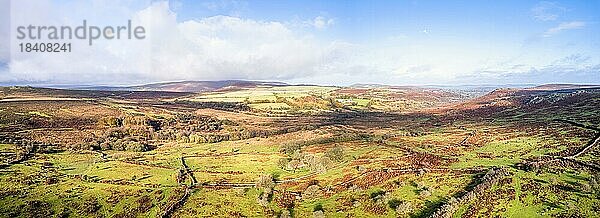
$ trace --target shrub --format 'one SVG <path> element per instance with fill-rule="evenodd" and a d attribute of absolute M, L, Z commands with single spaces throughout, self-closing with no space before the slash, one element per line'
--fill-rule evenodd
<path fill-rule="evenodd" d="M 333 162 L 327 157 L 316 157 L 313 155 L 304 155 L 303 160 L 304 164 L 307 165 L 310 170 L 314 172 L 323 173 L 327 171 L 332 165 L 333 167 Z"/>
<path fill-rule="evenodd" d="M 123 125 L 123 121 L 121 118 L 113 117 L 104 117 L 98 120 L 98 125 L 104 127 L 118 127 Z"/>
<path fill-rule="evenodd" d="M 325 216 L 323 210 L 318 210 L 313 212 L 313 217 L 316 218 L 325 218 Z"/>
<path fill-rule="evenodd" d="M 298 143 L 288 143 L 281 146 L 280 151 L 281 152 L 285 154 L 290 156 L 300 151 L 302 145 Z"/>
<path fill-rule="evenodd" d="M 294 171 L 301 167 L 302 164 L 303 163 L 297 160 L 292 160 L 288 162 L 287 167 L 289 169 Z"/>
<path fill-rule="evenodd" d="M 269 201 L 269 194 L 266 192 L 262 192 L 259 196 L 257 200 L 258 204 L 264 207 L 268 205 Z"/>
<path fill-rule="evenodd" d="M 319 197 L 321 193 L 320 187 L 317 185 L 312 185 L 308 187 L 307 187 L 303 193 L 302 194 L 302 198 L 305 199 L 313 199 Z"/>
<path fill-rule="evenodd" d="M 128 151 L 133 151 L 140 152 L 147 151 L 148 149 L 147 145 L 144 144 L 139 142 L 133 141 L 129 141 L 125 149 Z"/>
<path fill-rule="evenodd" d="M 398 206 L 399 205 L 403 202 L 397 199 L 392 199 L 388 201 L 388 206 L 393 209 L 396 209 Z"/>
<path fill-rule="evenodd" d="M 424 189 L 427 187 L 425 185 L 419 182 L 414 182 L 415 187 L 418 189 Z"/>
<path fill-rule="evenodd" d="M 334 165 L 330 158 L 326 157 L 321 157 L 319 163 L 319 168 L 317 172 L 322 173 L 326 172 L 326 171 Z"/>
<path fill-rule="evenodd" d="M 412 204 L 409 202 L 405 202 L 407 201 L 403 202 L 402 202 L 396 206 L 395 210 L 398 215 L 404 215 L 409 214 L 411 213 L 413 208 L 412 209 Z"/>
<path fill-rule="evenodd" d="M 281 158 L 279 159 L 277 164 L 280 169 L 286 169 L 287 167 L 289 162 L 290 162 L 288 158 Z"/>
<path fill-rule="evenodd" d="M 295 195 L 292 194 L 292 193 L 284 191 L 281 192 L 276 196 L 275 201 L 280 208 L 293 208 L 295 204 Z"/>
<path fill-rule="evenodd" d="M 266 175 L 261 175 L 255 184 L 256 188 L 261 189 L 263 190 L 261 194 L 259 196 L 257 200 L 260 206 L 267 206 L 272 195 L 275 184 L 273 178 L 273 176 L 269 174 L 264 174 Z"/>
<path fill-rule="evenodd" d="M 580 186 L 580 190 L 583 192 L 590 193 L 588 192 L 592 192 L 592 188 L 590 184 L 583 182 L 582 182 L 578 185 Z"/>
<path fill-rule="evenodd" d="M 370 198 L 373 200 L 376 200 L 380 198 L 385 194 L 385 191 L 381 190 L 377 190 L 375 191 L 370 194 Z"/>
<path fill-rule="evenodd" d="M 320 211 L 324 210 L 323 209 L 322 204 L 318 203 L 320 204 L 316 204 L 314 208 L 313 207 L 313 212 Z"/>
<path fill-rule="evenodd" d="M 420 197 L 425 198 L 431 196 L 431 191 L 427 189 L 424 189 L 420 191 L 419 194 Z"/>
<path fill-rule="evenodd" d="M 92 196 L 84 196 L 82 199 L 82 203 L 80 204 L 78 208 L 86 214 L 90 214 L 94 213 L 100 209 L 101 207 L 96 198 Z"/>
<path fill-rule="evenodd" d="M 273 176 L 269 174 L 265 174 L 260 176 L 255 184 L 256 188 L 261 189 L 263 189 L 269 192 L 271 192 L 275 185 L 273 178 Z"/>
<path fill-rule="evenodd" d="M 340 146 L 336 146 L 326 151 L 325 156 L 326 157 L 327 157 L 331 160 L 338 162 L 344 161 L 343 160 L 344 156 L 344 152 L 342 147 Z"/>
<path fill-rule="evenodd" d="M 289 210 L 286 209 L 282 211 L 279 217 L 282 218 L 291 218 L 291 214 Z"/>

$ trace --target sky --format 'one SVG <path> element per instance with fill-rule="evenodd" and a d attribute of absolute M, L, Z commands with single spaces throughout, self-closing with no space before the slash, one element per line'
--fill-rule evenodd
<path fill-rule="evenodd" d="M 346 85 L 365 83 L 400 85 L 454 85 L 575 83 L 600 84 L 600 1 L 530 1 L 518 0 L 488 1 L 353 1 L 349 0 L 307 1 L 263 0 L 252 1 L 234 0 L 209 0 L 205 1 L 177 0 L 168 1 L 128 0 L 119 1 L 99 0 L 68 1 L 64 0 L 0 0 L 0 48 L 0 84 L 11 85 L 53 84 L 58 85 L 127 85 L 169 81 L 234 79 L 280 81 L 297 84 Z M 130 21 L 147 29 L 144 40 L 98 40 L 90 47 L 85 40 L 18 40 L 15 32 L 18 26 L 35 25 L 79 26 L 83 20 L 98 26 L 120 26 Z M 66 53 L 20 53 L 18 43 L 45 42 L 72 43 L 73 51 Z"/>

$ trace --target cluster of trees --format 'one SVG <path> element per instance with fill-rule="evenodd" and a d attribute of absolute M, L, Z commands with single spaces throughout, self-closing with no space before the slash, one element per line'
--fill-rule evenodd
<path fill-rule="evenodd" d="M 246 129 L 241 131 L 235 132 L 231 132 L 223 134 L 217 134 L 211 133 L 209 134 L 197 132 L 188 132 L 186 131 L 178 133 L 175 140 L 186 143 L 214 143 L 224 141 L 231 141 L 247 139 L 257 137 L 265 137 L 272 134 L 267 131 L 261 130 L 250 130 Z"/>
<path fill-rule="evenodd" d="M 152 119 L 146 116 L 105 117 L 98 120 L 99 125 L 106 128 L 101 136 L 91 140 L 86 140 L 75 147 L 82 149 L 87 149 L 92 148 L 106 150 L 110 149 L 115 150 L 140 151 L 147 151 L 149 148 L 149 142 L 153 140 L 164 140 L 168 141 L 175 140 L 179 141 L 190 142 L 190 138 L 195 142 L 214 142 L 222 140 L 220 137 L 203 137 L 197 131 L 214 131 L 222 129 L 222 124 L 220 120 L 205 116 L 199 116 L 188 113 L 182 113 L 170 118 L 160 120 Z"/>
<path fill-rule="evenodd" d="M 251 111 L 251 109 L 248 105 L 244 103 L 234 102 L 202 102 L 183 100 L 176 100 L 175 102 L 171 103 L 164 103 L 167 104 L 182 104 L 196 108 L 208 108 L 221 110 L 232 111 Z"/>
<path fill-rule="evenodd" d="M 141 117 L 121 118 L 107 117 L 98 122 L 105 127 L 104 133 L 97 137 L 89 139 L 83 139 L 81 143 L 77 143 L 71 146 L 72 149 L 88 149 L 92 148 L 106 150 L 110 149 L 119 150 L 144 151 L 148 149 L 148 145 L 152 141 L 177 141 L 185 143 L 214 143 L 224 141 L 231 141 L 248 139 L 257 137 L 261 137 L 265 138 L 269 136 L 310 129 L 314 127 L 306 126 L 292 127 L 277 129 L 258 129 L 238 128 L 225 133 L 210 132 L 222 129 L 222 121 L 213 118 L 184 115 L 174 118 L 175 120 L 158 121 Z M 292 143 L 282 146 L 282 152 L 291 155 L 299 151 L 301 147 L 312 144 L 317 144 L 333 142 L 354 140 L 357 136 L 339 136 Z M 343 151 L 339 147 L 326 152 L 324 156 L 333 161 L 340 161 L 342 156 Z"/>
<path fill-rule="evenodd" d="M 270 136 L 284 134 L 297 131 L 313 129 L 315 127 L 309 126 L 302 126 L 298 127 L 293 127 L 277 129 L 259 129 L 239 128 L 226 133 L 209 133 L 186 131 L 181 131 L 174 129 L 163 131 L 158 132 L 160 140 L 174 140 L 186 143 L 214 143 L 224 141 L 232 141 L 248 139 L 252 138 L 259 137 L 265 138 Z"/>
<path fill-rule="evenodd" d="M 189 131 L 217 131 L 222 129 L 222 121 L 208 116 L 199 116 L 194 114 L 188 113 L 181 113 L 165 120 L 164 123 L 165 126 L 173 127 L 180 130 Z"/>
<path fill-rule="evenodd" d="M 78 133 L 88 133 L 86 134 L 76 135 L 72 138 L 59 142 L 65 148 L 72 150 L 116 150 L 139 151 L 145 151 L 149 150 L 150 141 L 156 139 L 155 127 L 151 125 L 155 121 L 143 116 L 132 116 L 120 117 L 108 116 L 96 120 L 96 124 L 99 128 L 92 130 L 81 131 Z"/>
<path fill-rule="evenodd" d="M 101 150 L 111 150 L 128 151 L 132 151 L 141 152 L 149 150 L 149 146 L 147 142 L 145 141 L 139 141 L 138 139 L 131 137 L 127 137 L 127 138 L 111 140 L 101 140 L 104 142 L 101 142 L 99 146 Z"/>
<path fill-rule="evenodd" d="M 207 116 L 202 116 L 191 113 L 179 113 L 171 117 L 165 118 L 157 118 L 141 115 L 108 116 L 100 118 L 96 118 L 91 122 L 92 126 L 99 127 L 85 131 L 80 134 L 58 142 L 65 148 L 73 150 L 112 150 L 145 151 L 151 149 L 153 143 L 168 141 L 177 141 L 187 143 L 213 143 L 223 141 L 242 140 L 257 137 L 265 137 L 303 130 L 315 129 L 315 126 L 309 125 L 301 125 L 281 128 L 265 129 L 252 129 L 243 127 L 235 127 L 239 124 L 226 120 L 221 120 Z M 229 128 L 228 131 L 222 131 L 225 125 L 231 126 L 236 128 Z"/>
<path fill-rule="evenodd" d="M 281 212 L 278 217 L 283 218 L 292 218 L 290 211 L 294 206 L 296 197 L 291 192 L 283 191 L 279 191 L 277 196 L 274 198 L 274 189 L 276 184 L 272 175 L 268 174 L 264 174 L 259 177 L 255 184 L 255 188 L 259 189 L 260 193 L 257 199 L 258 204 L 264 207 L 267 207 L 269 203 L 273 200 L 279 207 L 284 208 Z"/>
<path fill-rule="evenodd" d="M 109 150 L 132 151 L 142 152 L 149 150 L 150 146 L 149 147 L 150 142 L 155 136 L 154 130 L 150 127 L 146 126 L 129 126 L 115 127 L 104 129 L 101 134 L 98 134 L 90 137 L 84 138 L 78 143 L 73 144 L 66 146 L 72 150 Z"/>
<path fill-rule="evenodd" d="M 182 131 L 217 131 L 222 129 L 222 123 L 220 120 L 206 116 L 199 116 L 189 113 L 181 113 L 169 118 L 159 120 L 157 119 L 152 119 L 146 116 L 105 117 L 98 119 L 98 125 L 102 127 L 121 127 L 144 126 L 150 127 L 157 132 L 163 128 L 173 128 Z"/>
<path fill-rule="evenodd" d="M 257 129 L 237 128 L 229 132 L 223 133 L 214 132 L 222 130 L 224 124 L 235 126 L 238 124 L 227 120 L 220 120 L 206 116 L 200 116 L 190 113 L 181 113 L 172 117 L 160 120 L 152 119 L 145 116 L 107 117 L 98 120 L 98 124 L 105 128 L 106 133 L 98 139 L 90 140 L 83 140 L 87 142 L 79 143 L 77 147 L 84 149 L 90 148 L 123 150 L 142 151 L 147 150 L 149 141 L 177 141 L 185 143 L 214 143 L 222 141 L 242 140 L 257 137 L 265 137 L 297 131 L 311 128 L 310 126 L 306 126 L 275 129 Z"/>
<path fill-rule="evenodd" d="M 155 130 L 160 130 L 162 126 L 171 126 L 190 131 L 206 131 L 221 130 L 221 123 L 219 120 L 205 116 L 198 116 L 188 113 L 181 113 L 183 114 L 178 114 L 173 117 L 160 120 L 150 118 L 146 116 L 132 116 L 116 117 L 112 116 L 99 118 L 97 122 L 100 127 L 117 127 L 140 126 L 147 126 L 151 127 Z"/>
<path fill-rule="evenodd" d="M 326 151 L 324 155 L 319 156 L 312 154 L 306 154 L 302 153 L 300 149 L 302 147 L 297 144 L 292 143 L 291 146 L 283 147 L 281 151 L 288 157 L 282 158 L 278 161 L 278 165 L 281 169 L 295 171 L 298 169 L 306 167 L 313 172 L 319 173 L 323 173 L 334 166 L 335 162 L 339 162 L 343 161 L 344 156 L 344 152 L 342 146 L 336 146 Z"/>

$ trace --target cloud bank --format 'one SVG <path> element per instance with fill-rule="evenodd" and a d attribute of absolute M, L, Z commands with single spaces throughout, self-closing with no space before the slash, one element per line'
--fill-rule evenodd
<path fill-rule="evenodd" d="M 0 84 L 106 84 L 111 85 L 138 84 L 163 81 L 243 79 L 254 80 L 274 80 L 301 83 L 331 84 L 342 85 L 357 83 L 409 84 L 488 83 L 505 82 L 511 79 L 518 82 L 546 81 L 556 78 L 592 78 L 591 82 L 600 82 L 598 78 L 590 76 L 598 73 L 598 56 L 581 55 L 575 50 L 560 50 L 562 57 L 576 54 L 586 58 L 587 64 L 576 63 L 558 64 L 556 55 L 541 58 L 539 54 L 547 54 L 547 46 L 536 48 L 526 48 L 524 54 L 518 54 L 518 48 L 507 46 L 493 46 L 496 41 L 484 41 L 474 42 L 470 39 L 439 40 L 442 30 L 431 31 L 428 35 L 417 30 L 413 33 L 403 33 L 359 43 L 333 37 L 322 38 L 317 35 L 340 25 L 337 18 L 321 15 L 308 20 L 280 21 L 261 20 L 223 15 L 181 20 L 171 7 L 186 7 L 168 2 L 129 1 L 113 4 L 109 1 L 99 0 L 57 5 L 52 1 L 39 0 L 35 1 L 23 0 L 10 6 L 13 11 L 29 10 L 28 14 L 12 14 L 10 21 L 11 26 L 32 24 L 41 25 L 80 25 L 83 18 L 96 25 L 121 25 L 131 19 L 134 24 L 144 26 L 147 32 L 146 40 L 100 40 L 92 46 L 88 46 L 86 41 L 73 41 L 73 52 L 57 54 L 29 54 L 16 52 L 13 45 L 9 61 L 0 64 Z M 562 22 L 544 33 L 550 37 L 567 30 L 582 28 L 588 24 L 582 21 Z M 216 10 L 226 6 L 209 4 L 204 7 Z M 546 14 L 538 19 L 553 20 L 552 16 Z M 557 77 L 561 69 L 570 76 Z M 575 61 L 578 56 L 570 56 Z"/>
<path fill-rule="evenodd" d="M 112 83 L 116 79 L 123 83 L 155 81 L 192 80 L 243 79 L 265 80 L 269 79 L 282 80 L 293 78 L 310 76 L 334 65 L 343 58 L 338 50 L 345 46 L 341 42 L 321 42 L 307 34 L 296 33 L 281 22 L 269 22 L 226 16 L 216 16 L 182 22 L 178 22 L 176 15 L 169 7 L 168 2 L 154 2 L 148 7 L 133 14 L 131 20 L 135 23 L 146 27 L 148 39 L 141 41 L 105 41 L 91 47 L 76 44 L 74 54 L 46 55 L 20 55 L 14 58 L 11 64 L 11 72 L 0 77 L 4 81 L 56 82 L 67 83 L 81 82 Z M 324 28 L 332 24 L 333 20 L 326 20 L 322 17 L 316 17 L 313 24 L 315 28 Z M 28 18 L 20 23 L 31 22 Z"/>

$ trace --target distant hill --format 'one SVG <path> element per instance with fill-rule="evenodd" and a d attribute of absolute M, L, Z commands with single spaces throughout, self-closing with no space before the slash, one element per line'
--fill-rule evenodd
<path fill-rule="evenodd" d="M 415 89 L 432 88 L 448 90 L 459 90 L 482 91 L 489 92 L 501 88 L 526 88 L 536 86 L 533 84 L 510 84 L 492 85 L 488 84 L 476 85 L 451 85 L 453 84 L 447 85 L 394 85 L 372 84 L 362 84 L 354 84 L 348 87 L 355 88 L 383 88 L 406 89 Z"/>
<path fill-rule="evenodd" d="M 531 90 L 557 90 L 572 89 L 576 89 L 595 88 L 600 88 L 600 85 L 589 85 L 569 84 L 545 84 L 543 85 L 538 86 L 534 87 L 528 89 Z"/>
<path fill-rule="evenodd" d="M 399 89 L 404 90 L 421 89 L 425 88 L 424 86 L 412 85 L 395 85 L 375 84 L 362 84 L 358 83 L 360 84 L 354 84 L 347 87 L 351 88 L 370 89 Z"/>
<path fill-rule="evenodd" d="M 13 99 L 32 99 L 55 98 L 79 98 L 77 99 L 85 98 L 92 99 L 103 98 L 126 99 L 146 99 L 169 98 L 175 98 L 194 94 L 187 92 L 150 91 L 140 91 L 118 90 L 83 89 L 68 89 L 64 88 L 60 89 L 54 88 L 45 88 L 25 86 L 10 86 L 8 87 L 0 87 L 0 100 Z"/>
<path fill-rule="evenodd" d="M 486 116 L 490 117 L 500 112 L 507 110 L 507 113 L 514 110 L 514 108 L 520 108 L 521 112 L 528 112 L 536 110 L 544 111 L 546 110 L 550 111 L 554 108 L 563 108 L 562 112 L 569 112 L 574 113 L 589 106 L 595 108 L 598 104 L 598 97 L 600 94 L 600 85 L 555 84 L 548 84 L 527 88 L 503 88 L 497 89 L 485 95 L 463 102 L 440 109 L 447 112 L 468 111 L 478 112 L 477 116 Z M 586 107 L 579 107 L 578 110 L 567 110 L 566 107 L 574 107 L 578 105 L 586 105 Z M 548 116 L 553 115 L 549 111 Z"/>
<path fill-rule="evenodd" d="M 287 86 L 288 84 L 280 82 L 245 81 L 243 80 L 224 80 L 222 81 L 188 81 L 172 82 L 156 83 L 134 86 L 113 87 L 107 86 L 76 87 L 76 89 L 96 90 L 111 91 L 157 91 L 180 92 L 192 92 L 196 93 L 203 92 L 232 89 L 247 88 L 251 88 L 261 86 Z"/>

